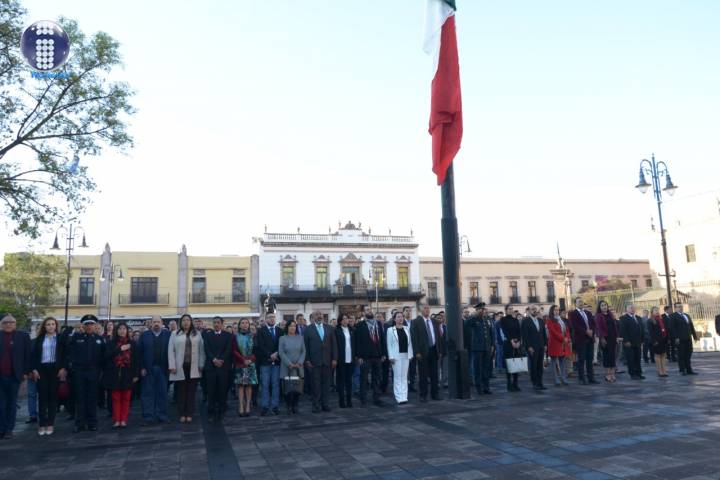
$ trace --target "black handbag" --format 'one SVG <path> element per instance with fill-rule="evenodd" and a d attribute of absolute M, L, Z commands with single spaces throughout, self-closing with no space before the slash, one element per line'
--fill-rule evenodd
<path fill-rule="evenodd" d="M 293 393 L 297 393 L 302 394 L 303 390 L 303 378 L 299 376 L 299 369 L 288 370 L 288 375 L 283 378 L 283 390 L 286 394 Z"/>

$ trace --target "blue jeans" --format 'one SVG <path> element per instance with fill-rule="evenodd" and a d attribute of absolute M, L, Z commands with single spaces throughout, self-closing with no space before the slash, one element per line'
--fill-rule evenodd
<path fill-rule="evenodd" d="M 279 408 L 280 388 L 280 380 L 279 376 L 280 372 L 280 365 L 261 365 L 260 369 L 262 389 L 261 394 L 261 409 L 275 408 Z M 272 400 L 270 397 L 271 393 L 270 390 L 272 390 Z"/>
<path fill-rule="evenodd" d="M 168 422 L 167 403 L 168 399 L 167 390 L 167 374 L 158 366 L 153 366 L 142 379 L 141 400 L 142 416 L 145 421 L 149 421 L 156 420 L 162 422 Z"/>
<path fill-rule="evenodd" d="M 36 418 L 38 417 L 38 396 L 37 385 L 34 380 L 28 379 L 27 382 L 27 391 L 28 399 L 27 397 L 28 413 L 29 417 Z"/>
<path fill-rule="evenodd" d="M 14 376 L 8 377 L 0 376 L 0 433 L 4 433 L 13 432 L 15 426 L 17 410 L 17 402 L 18 392 L 20 384 Z"/>

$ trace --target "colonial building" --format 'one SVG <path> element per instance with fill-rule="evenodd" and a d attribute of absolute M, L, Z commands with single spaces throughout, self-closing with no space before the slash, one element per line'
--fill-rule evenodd
<path fill-rule="evenodd" d="M 463 304 L 474 304 L 483 301 L 493 310 L 501 310 L 505 304 L 513 304 L 519 309 L 531 304 L 539 304 L 546 307 L 553 304 L 570 305 L 570 298 L 584 287 L 599 285 L 613 279 L 618 279 L 633 288 L 650 288 L 657 283 L 657 277 L 650 267 L 649 260 L 633 260 L 619 259 L 615 260 L 593 259 L 573 260 L 537 258 L 474 258 L 462 257 L 460 270 L 461 286 L 461 300 Z M 442 257 L 422 257 L 420 261 L 422 284 L 429 303 L 435 311 L 442 309 L 445 301 L 442 272 Z"/>
<path fill-rule="evenodd" d="M 349 222 L 333 233 L 322 234 L 288 233 L 266 233 L 260 238 L 256 239 L 259 244 L 259 289 L 261 301 L 265 302 L 269 297 L 275 302 L 278 312 L 285 318 L 289 318 L 300 312 L 308 313 L 318 310 L 329 317 L 336 317 L 342 313 L 359 314 L 361 307 L 368 304 L 376 305 L 382 311 L 405 305 L 415 305 L 423 295 L 420 283 L 420 261 L 418 255 L 418 245 L 413 236 L 377 235 Z"/>
<path fill-rule="evenodd" d="M 184 245 L 179 253 L 169 252 L 113 252 L 107 244 L 101 255 L 74 255 L 71 262 L 69 306 L 69 321 L 78 320 L 82 315 L 91 313 L 103 320 L 109 319 L 137 322 L 156 314 L 168 318 L 176 318 L 187 311 L 196 317 L 207 318 L 217 315 L 230 319 L 236 319 L 258 311 L 258 294 L 253 285 L 257 286 L 257 256 L 221 256 L 215 257 L 189 256 Z M 64 318 L 65 292 L 63 288 L 53 299 L 53 306 L 47 313 L 58 318 Z"/>

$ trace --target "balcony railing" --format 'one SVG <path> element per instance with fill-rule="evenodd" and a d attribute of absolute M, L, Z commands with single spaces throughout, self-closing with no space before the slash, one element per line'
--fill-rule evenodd
<path fill-rule="evenodd" d="M 490 304 L 495 305 L 503 304 L 502 303 L 502 298 L 499 296 L 490 296 Z"/>
<path fill-rule="evenodd" d="M 517 304 L 521 303 L 520 298 L 520 296 L 510 296 L 509 301 L 509 303 L 513 304 Z"/>
<path fill-rule="evenodd" d="M 364 283 L 363 284 L 331 285 L 320 287 L 313 285 L 282 285 L 260 286 L 261 295 L 269 293 L 273 296 L 286 297 L 359 297 L 363 296 L 374 297 L 375 293 L 375 288 L 372 284 Z M 386 284 L 377 288 L 378 296 L 409 295 L 420 295 L 422 291 L 421 285 L 396 285 Z"/>
<path fill-rule="evenodd" d="M 281 242 L 324 243 L 342 243 L 348 241 L 346 238 L 338 234 L 306 234 L 284 233 L 266 233 L 263 237 L 264 242 Z M 415 243 L 414 237 L 410 236 L 376 235 L 363 234 L 353 239 L 352 243 L 366 243 L 370 244 L 374 243 L 411 244 Z"/>
<path fill-rule="evenodd" d="M 149 304 L 168 305 L 170 294 L 143 295 L 123 294 L 118 294 L 118 304 L 121 305 Z"/>
<path fill-rule="evenodd" d="M 546 297 L 546 302 L 549 303 L 554 303 L 556 300 L 556 296 L 553 294 L 548 294 Z"/>
<path fill-rule="evenodd" d="M 190 304 L 222 304 L 245 303 L 249 303 L 249 294 L 246 292 L 236 292 L 234 293 L 190 293 L 188 300 Z"/>
<path fill-rule="evenodd" d="M 528 296 L 528 303 L 539 303 L 539 297 L 537 296 Z"/>
<path fill-rule="evenodd" d="M 73 306 L 93 305 L 97 305 L 97 295 L 93 294 L 94 295 L 75 295 L 69 296 L 68 301 L 68 305 Z M 52 298 L 51 305 L 56 306 L 65 306 L 65 296 L 58 296 Z"/>
<path fill-rule="evenodd" d="M 473 306 L 481 302 L 481 298 L 476 296 L 470 296 L 468 300 L 468 304 Z"/>
<path fill-rule="evenodd" d="M 433 306 L 437 306 L 441 304 L 440 299 L 436 297 L 432 297 L 427 299 L 428 303 L 428 305 Z"/>

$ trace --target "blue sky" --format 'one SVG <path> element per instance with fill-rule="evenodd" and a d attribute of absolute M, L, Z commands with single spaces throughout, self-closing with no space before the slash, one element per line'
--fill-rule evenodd
<path fill-rule="evenodd" d="M 440 197 L 431 170 L 428 123 L 431 61 L 421 50 L 424 0 L 312 1 L 277 0 L 92 2 L 83 0 L 27 0 L 28 21 L 66 16 L 77 19 L 86 33 L 104 30 L 120 41 L 126 68 L 116 74 L 136 88 L 138 113 L 131 123 L 137 146 L 127 157 L 112 153 L 85 160 L 101 189 L 83 221 L 97 253 L 107 241 L 116 250 L 178 250 L 184 242 L 192 254 L 252 253 L 251 237 L 261 234 L 266 223 L 270 231 L 322 232 L 350 219 L 381 233 L 416 233 L 423 255 L 440 255 Z M 709 0 L 555 1 L 459 0 L 457 15 L 466 136 L 455 164 L 459 232 L 469 236 L 475 256 L 552 256 L 558 239 L 566 257 L 647 258 L 658 242 L 649 227 L 654 206 L 649 195 L 642 197 L 634 189 L 640 160 L 654 153 L 668 164 L 681 196 L 720 188 L 720 139 L 717 116 L 720 109 L 720 4 Z M 24 248 L 28 241 L 6 235 L 5 250 Z M 32 246 L 40 248 L 51 242 L 50 236 Z"/>

